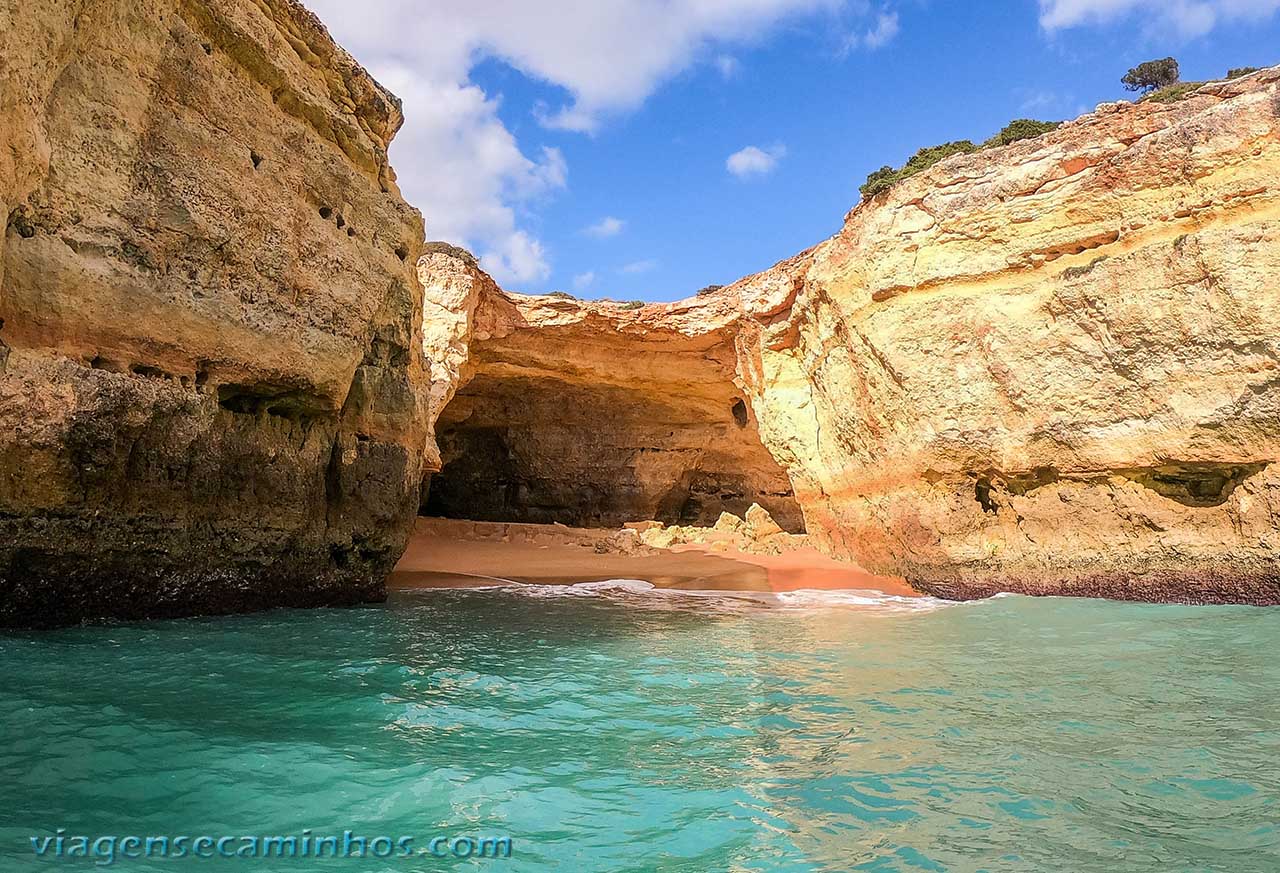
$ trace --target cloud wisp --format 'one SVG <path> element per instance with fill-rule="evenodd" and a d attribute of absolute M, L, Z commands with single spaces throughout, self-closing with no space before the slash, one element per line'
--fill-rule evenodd
<path fill-rule="evenodd" d="M 775 170 L 779 162 L 786 154 L 785 145 L 776 144 L 764 149 L 753 145 L 747 146 L 732 154 L 726 160 L 726 170 L 740 179 L 766 176 Z"/>
<path fill-rule="evenodd" d="M 1263 20 L 1280 10 L 1280 0 L 1040 0 L 1040 25 L 1048 32 L 1086 25 L 1106 25 L 1140 15 L 1147 31 L 1170 34 L 1183 39 L 1189 39 L 1205 35 L 1221 24 Z"/>
<path fill-rule="evenodd" d="M 606 216 L 599 221 L 584 228 L 582 233 L 592 238 L 603 239 L 616 236 L 624 230 L 626 224 L 624 220 L 611 216 Z"/>
<path fill-rule="evenodd" d="M 859 43 L 866 48 L 873 50 L 881 48 L 891 42 L 900 33 L 900 25 L 898 13 L 894 11 L 884 10 L 877 15 L 875 25 L 863 33 Z"/>

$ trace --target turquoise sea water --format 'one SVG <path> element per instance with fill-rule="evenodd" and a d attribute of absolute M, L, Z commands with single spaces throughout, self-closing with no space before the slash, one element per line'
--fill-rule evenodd
<path fill-rule="evenodd" d="M 441 591 L 397 596 L 387 606 L 167 622 L 0 636 L 0 871 L 95 869 L 94 860 L 35 858 L 28 838 L 64 828 L 67 835 L 195 835 L 340 834 L 415 836 L 415 853 L 433 836 L 511 836 L 511 859 L 453 862 L 418 854 L 388 859 L 117 859 L 118 870 L 873 871 L 1280 871 L 1280 610 L 1163 606 L 1009 597 L 974 604 L 905 610 L 891 604 L 866 607 L 837 596 L 762 601 L 665 595 L 623 587 L 590 586 L 573 592 Z"/>

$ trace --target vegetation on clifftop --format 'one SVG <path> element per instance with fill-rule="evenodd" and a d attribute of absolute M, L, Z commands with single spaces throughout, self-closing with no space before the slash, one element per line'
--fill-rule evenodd
<path fill-rule="evenodd" d="M 1149 101 L 1161 103 L 1171 103 L 1176 102 L 1189 96 L 1203 86 L 1214 80 L 1202 80 L 1204 81 L 1177 82 L 1161 87 L 1142 96 L 1139 100 L 1143 102 Z M 1224 80 L 1233 80 L 1257 72 L 1262 68 L 1256 67 L 1242 67 L 1229 69 Z"/>
<path fill-rule="evenodd" d="M 426 241 L 422 247 L 422 255 L 437 253 L 443 253 L 461 260 L 473 268 L 479 268 L 479 261 L 471 252 L 464 248 L 444 241 Z"/>
<path fill-rule="evenodd" d="M 1140 102 L 1174 103 L 1186 97 L 1207 83 L 1206 81 L 1195 81 L 1193 82 L 1180 82 L 1151 92 L 1140 98 Z"/>
<path fill-rule="evenodd" d="M 869 174 L 866 181 L 860 188 L 863 198 L 867 199 L 887 190 L 899 182 L 931 167 L 953 154 L 967 154 L 993 147 L 1006 145 L 1021 140 L 1039 136 L 1058 127 L 1061 122 L 1048 122 L 1029 119 L 1016 119 L 978 146 L 969 140 L 959 140 L 921 149 L 900 168 L 885 166 Z"/>
<path fill-rule="evenodd" d="M 889 189 L 899 182 L 935 165 L 945 158 L 955 154 L 967 154 L 977 151 L 978 147 L 971 140 L 960 140 L 920 149 L 900 169 L 886 165 L 868 175 L 866 182 L 859 188 L 864 200 Z"/>
<path fill-rule="evenodd" d="M 971 153 L 1039 136 L 1060 126 L 1061 122 L 1051 122 L 1028 119 L 1016 119 L 978 146 L 969 140 L 958 140 L 920 149 L 900 169 L 887 165 L 869 174 L 859 189 L 864 201 L 888 190 L 898 183 L 935 165 L 951 155 Z M 1127 90 L 1143 92 L 1140 101 L 1171 103 L 1183 99 L 1208 82 L 1181 82 L 1178 62 L 1174 57 L 1143 62 L 1131 69 L 1122 77 L 1122 83 Z M 1259 71 L 1258 67 L 1241 67 L 1229 70 L 1225 79 L 1234 79 Z"/>
<path fill-rule="evenodd" d="M 1049 122 L 1023 118 L 1013 120 L 1000 131 L 982 144 L 982 148 L 986 148 L 1007 145 L 1017 141 L 1036 137 L 1055 129 L 1060 126 L 1061 122 Z"/>
<path fill-rule="evenodd" d="M 1147 93 L 1167 88 L 1179 82 L 1180 74 L 1178 62 L 1172 56 L 1161 59 L 1144 62 L 1129 70 L 1122 78 L 1122 83 L 1126 90 Z"/>

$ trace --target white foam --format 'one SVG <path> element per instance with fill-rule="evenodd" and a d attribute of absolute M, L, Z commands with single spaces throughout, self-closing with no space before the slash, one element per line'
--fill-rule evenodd
<path fill-rule="evenodd" d="M 753 608 L 766 607 L 793 610 L 811 610 L 845 608 L 894 613 L 919 613 L 954 605 L 956 602 L 930 597 L 906 597 L 869 589 L 803 589 L 775 592 L 660 588 L 647 581 L 638 579 L 610 579 L 572 584 L 527 584 L 515 583 L 499 586 L 484 586 L 482 590 L 500 590 L 523 596 L 544 598 L 589 597 L 620 599 L 657 606 L 681 606 L 695 599 L 703 606 L 722 608 Z"/>

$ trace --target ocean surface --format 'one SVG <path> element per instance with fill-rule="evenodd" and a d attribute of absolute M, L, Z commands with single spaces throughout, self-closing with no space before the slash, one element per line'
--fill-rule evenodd
<path fill-rule="evenodd" d="M 320 858 L 120 857 L 111 869 L 159 871 L 471 870 L 524 871 L 1226 871 L 1280 871 L 1280 610 L 1143 605 L 1009 596 L 963 606 L 845 594 L 797 594 L 778 597 L 687 596 L 625 583 L 521 590 L 431 591 L 396 595 L 386 606 L 123 625 L 0 636 L 0 871 L 102 869 L 107 857 L 36 856 L 31 837 L 170 836 L 248 837 L 275 835 L 411 838 L 394 858 Z M 510 838 L 511 858 L 475 858 L 482 839 Z"/>

